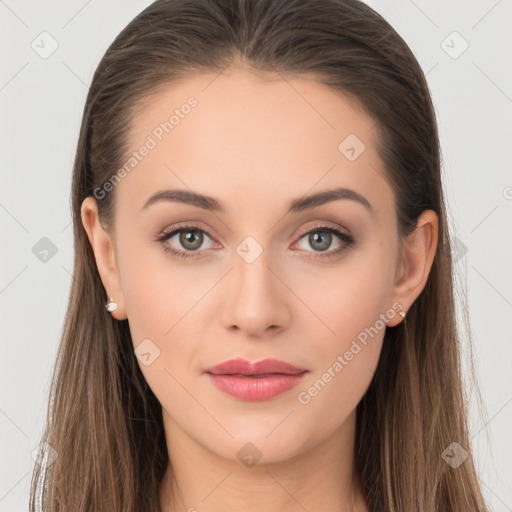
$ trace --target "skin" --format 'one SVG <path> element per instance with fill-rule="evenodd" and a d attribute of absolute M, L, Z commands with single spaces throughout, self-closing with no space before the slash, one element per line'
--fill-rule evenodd
<path fill-rule="evenodd" d="M 383 165 L 374 148 L 374 121 L 350 99 L 314 81 L 303 78 L 257 73 L 238 65 L 218 75 L 197 75 L 179 84 L 172 84 L 149 99 L 134 120 L 130 134 L 130 148 L 138 149 L 157 126 L 192 95 L 199 103 L 116 187 L 115 227 L 109 234 L 99 225 L 95 198 L 89 197 L 82 204 L 82 221 L 90 241 L 106 294 L 119 304 L 113 318 L 128 319 L 135 348 L 148 337 L 161 353 L 147 366 L 138 362 L 146 379 L 162 406 L 170 463 L 159 490 L 163 512 L 195 510 L 205 512 L 222 510 L 279 511 L 318 510 L 331 511 L 368 510 L 353 463 L 356 407 L 369 385 L 379 358 L 384 332 L 403 320 L 396 313 L 378 333 L 307 404 L 299 403 L 298 393 L 309 389 L 350 347 L 355 338 L 398 302 L 406 312 L 425 286 L 437 245 L 437 215 L 432 211 L 422 212 L 416 229 L 399 250 L 393 191 L 385 179 Z M 212 385 L 204 369 L 237 356 L 253 361 L 274 357 L 309 371 L 298 387 L 265 402 L 247 402 L 226 395 Z M 161 201 L 141 212 L 145 200 L 157 191 L 177 188 L 191 190 L 214 197 L 225 205 L 225 213 L 213 212 L 183 203 Z M 344 186 L 364 196 L 372 204 L 373 214 L 357 201 L 342 199 L 296 213 L 286 213 L 289 202 L 304 195 Z M 313 259 L 316 254 L 334 251 L 345 243 L 333 234 L 329 248 L 323 252 L 299 230 L 311 230 L 324 223 L 350 233 L 356 242 L 331 259 Z M 163 229 L 188 221 L 210 232 L 196 253 L 180 243 L 179 234 L 164 242 L 154 241 Z M 357 159 L 350 162 L 337 147 L 352 132 L 367 146 Z M 248 264 L 235 250 L 246 237 L 251 235 L 264 250 L 254 262 Z M 250 441 L 262 455 L 254 466 L 241 463 L 236 453 Z M 163 244 L 193 255 L 185 260 L 164 252 Z"/>

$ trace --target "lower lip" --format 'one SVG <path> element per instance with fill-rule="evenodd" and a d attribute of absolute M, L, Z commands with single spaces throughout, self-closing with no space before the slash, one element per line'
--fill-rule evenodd
<path fill-rule="evenodd" d="M 307 372 L 295 375 L 283 374 L 276 374 L 259 377 L 249 377 L 237 375 L 220 375 L 208 374 L 218 389 L 232 396 L 245 401 L 262 401 L 271 399 L 283 393 L 296 386 Z"/>

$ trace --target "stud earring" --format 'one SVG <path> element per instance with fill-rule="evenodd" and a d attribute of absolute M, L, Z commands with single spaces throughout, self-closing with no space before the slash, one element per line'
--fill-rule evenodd
<path fill-rule="evenodd" d="M 112 312 L 118 309 L 118 304 L 115 302 L 114 302 L 112 297 L 110 297 L 108 301 L 105 305 L 105 307 L 108 312 Z"/>
<path fill-rule="evenodd" d="M 402 311 L 399 311 L 398 313 L 401 317 L 405 319 L 406 313 Z"/>

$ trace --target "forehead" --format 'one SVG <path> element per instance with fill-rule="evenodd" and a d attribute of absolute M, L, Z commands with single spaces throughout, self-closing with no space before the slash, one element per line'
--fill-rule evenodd
<path fill-rule="evenodd" d="M 353 189 L 383 207 L 393 200 L 392 193 L 383 176 L 383 168 L 374 146 L 375 122 L 353 99 L 314 80 L 296 76 L 256 72 L 241 68 L 229 68 L 218 74 L 197 74 L 161 88 L 158 93 L 141 101 L 132 119 L 128 142 L 129 152 L 123 164 L 131 160 L 128 175 L 118 187 L 119 200 L 140 209 L 149 195 L 162 188 L 189 188 L 208 195 L 225 199 L 226 204 L 240 202 L 240 198 L 261 198 L 263 206 L 274 199 L 283 203 L 307 193 L 342 186 Z"/>

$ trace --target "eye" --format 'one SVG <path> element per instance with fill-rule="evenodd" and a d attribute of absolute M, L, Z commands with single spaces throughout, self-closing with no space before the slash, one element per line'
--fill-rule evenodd
<path fill-rule="evenodd" d="M 338 255 L 347 248 L 352 246 L 355 242 L 354 238 L 349 234 L 329 225 L 316 226 L 305 233 L 296 243 L 303 250 L 316 253 L 311 257 L 318 258 L 330 258 Z M 332 246 L 333 242 L 337 243 L 335 248 L 328 251 Z M 313 251 L 308 250 L 307 245 L 313 248 Z"/>
<path fill-rule="evenodd" d="M 156 240 L 160 242 L 164 251 L 173 255 L 184 259 L 199 256 L 201 250 L 215 247 L 216 243 L 214 239 L 210 233 L 204 229 L 192 224 L 185 224 L 174 226 L 160 234 Z M 314 253 L 311 257 L 316 258 L 333 258 L 355 243 L 354 238 L 349 234 L 329 225 L 318 225 L 308 231 L 302 230 L 300 239 L 293 245 L 298 245 L 300 249 Z M 328 250 L 336 240 L 338 245 L 333 249 Z M 313 252 L 303 245 L 306 244 L 313 248 Z M 211 242 L 206 246 L 202 245 L 209 240 Z"/>
<path fill-rule="evenodd" d="M 175 226 L 169 231 L 165 231 L 156 239 L 161 243 L 164 250 L 172 255 L 184 258 L 188 258 L 196 255 L 191 253 L 197 252 L 201 249 L 212 248 L 215 244 L 211 243 L 205 247 L 203 245 L 209 238 L 212 243 L 214 238 L 205 230 L 195 225 L 185 225 Z"/>

